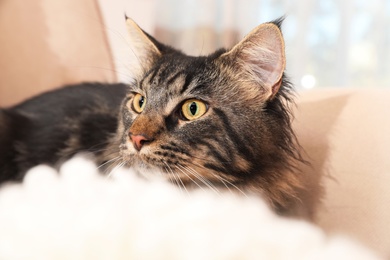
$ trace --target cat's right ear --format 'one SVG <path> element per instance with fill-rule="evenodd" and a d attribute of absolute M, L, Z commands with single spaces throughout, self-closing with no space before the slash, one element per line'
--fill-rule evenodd
<path fill-rule="evenodd" d="M 132 64 L 132 68 L 133 72 L 139 73 L 143 73 L 151 68 L 155 61 L 155 60 L 159 58 L 162 54 L 157 45 L 158 43 L 149 35 L 145 32 L 130 18 L 126 17 L 126 24 L 129 36 L 131 50 L 135 56 L 135 60 Z"/>
<path fill-rule="evenodd" d="M 272 99 L 277 93 L 282 84 L 284 70 L 286 65 L 284 49 L 284 42 L 280 27 L 282 20 L 278 20 L 276 21 L 260 25 L 251 31 L 242 41 L 237 44 L 228 52 L 221 56 L 226 59 L 237 69 L 236 72 L 241 72 L 241 79 L 242 79 L 252 86 L 259 86 L 262 91 L 261 97 L 263 101 L 266 100 Z"/>

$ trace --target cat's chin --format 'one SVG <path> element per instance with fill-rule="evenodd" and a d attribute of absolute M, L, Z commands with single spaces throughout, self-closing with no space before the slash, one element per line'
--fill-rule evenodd
<path fill-rule="evenodd" d="M 159 168 L 145 163 L 141 161 L 136 161 L 138 162 L 133 162 L 129 168 L 138 176 L 149 180 L 162 179 L 166 179 L 167 177 L 166 175 L 167 173 L 163 171 L 163 170 Z"/>

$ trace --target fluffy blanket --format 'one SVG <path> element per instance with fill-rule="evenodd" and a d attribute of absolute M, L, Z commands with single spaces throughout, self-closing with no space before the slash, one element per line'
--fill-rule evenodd
<path fill-rule="evenodd" d="M 63 165 L 59 173 L 53 169 L 46 166 L 38 166 L 28 173 L 22 184 L 7 184 L 0 189 L 0 259 L 160 259 L 363 259 L 378 259 L 371 252 L 343 237 L 329 237 L 318 228 L 306 222 L 278 217 L 272 213 L 261 199 L 249 197 L 241 197 L 231 194 L 216 194 L 210 191 L 201 190 L 186 192 L 160 180 L 147 181 L 138 177 L 130 170 L 118 169 L 108 178 L 98 174 L 95 165 L 85 159 L 75 158 Z"/>

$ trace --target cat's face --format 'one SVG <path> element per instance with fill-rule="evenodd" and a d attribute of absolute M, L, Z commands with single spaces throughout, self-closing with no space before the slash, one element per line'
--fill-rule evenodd
<path fill-rule="evenodd" d="M 190 183 L 201 186 L 209 186 L 216 183 L 227 186 L 246 182 L 254 177 L 267 181 L 267 176 L 262 176 L 262 171 L 276 170 L 271 164 L 284 159 L 283 144 L 286 140 L 286 131 L 279 128 L 290 127 L 288 120 L 288 112 L 279 110 L 284 108 L 280 100 L 284 96 L 278 92 L 283 86 L 284 57 L 283 42 L 278 26 L 274 24 L 267 24 L 259 26 L 241 42 L 230 50 L 221 50 L 211 55 L 203 57 L 190 57 L 162 45 L 149 36 L 144 34 L 133 22 L 129 21 L 130 31 L 136 37 L 139 59 L 146 61 L 140 67 L 140 73 L 132 85 L 123 106 L 121 133 L 121 154 L 127 164 L 144 171 L 148 169 L 158 169 L 173 182 L 179 185 Z"/>
<path fill-rule="evenodd" d="M 167 54 L 139 81 L 130 87 L 130 92 L 123 110 L 123 120 L 125 131 L 123 138 L 123 155 L 134 165 L 159 168 L 168 174 L 174 174 L 184 182 L 193 179 L 198 181 L 202 177 L 212 181 L 233 180 L 234 173 L 250 171 L 252 156 L 250 145 L 253 141 L 253 132 L 258 130 L 262 106 L 261 104 L 254 105 L 255 101 L 248 91 L 240 86 L 230 74 L 230 70 L 221 64 L 221 60 L 215 57 L 188 57 L 177 53 Z"/>

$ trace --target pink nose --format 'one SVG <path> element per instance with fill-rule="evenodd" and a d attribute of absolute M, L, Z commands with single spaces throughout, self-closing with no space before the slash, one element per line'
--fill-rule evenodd
<path fill-rule="evenodd" d="M 134 146 L 137 151 L 140 151 L 142 147 L 145 143 L 151 141 L 148 139 L 143 135 L 137 135 L 129 134 L 130 138 L 132 141 Z"/>

